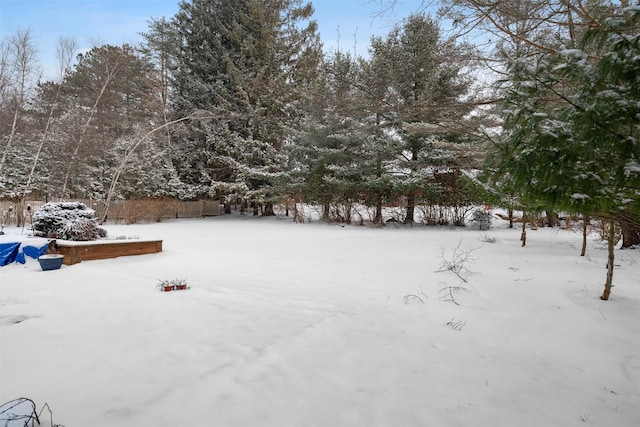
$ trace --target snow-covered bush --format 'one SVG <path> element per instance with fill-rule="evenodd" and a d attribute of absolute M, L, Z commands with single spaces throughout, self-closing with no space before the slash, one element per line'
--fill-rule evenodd
<path fill-rule="evenodd" d="M 475 228 L 481 230 L 487 230 L 491 227 L 491 223 L 492 219 L 490 213 L 482 209 L 477 209 L 473 212 L 471 221 L 473 222 Z"/>
<path fill-rule="evenodd" d="M 84 218 L 80 218 L 68 222 L 62 234 L 61 238 L 66 240 L 79 241 L 89 241 L 101 238 L 106 237 L 107 233 L 103 228 L 98 227 L 97 223 L 93 220 Z"/>
<path fill-rule="evenodd" d="M 95 210 L 88 208 L 85 204 L 78 202 L 55 202 L 46 204 L 33 214 L 33 227 L 35 235 L 51 238 L 59 238 L 71 240 L 95 240 L 106 235 L 106 231 L 98 226 L 95 219 Z"/>

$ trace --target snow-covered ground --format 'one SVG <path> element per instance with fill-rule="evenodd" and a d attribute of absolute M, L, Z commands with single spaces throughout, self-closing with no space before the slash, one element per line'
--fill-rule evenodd
<path fill-rule="evenodd" d="M 0 268 L 0 404 L 19 397 L 34 399 L 39 411 L 47 402 L 53 412 L 53 422 L 69 427 L 160 426 L 640 426 L 640 250 L 616 250 L 615 285 L 609 302 L 599 301 L 605 278 L 606 246 L 592 235 L 586 257 L 579 257 L 581 234 L 555 229 L 529 230 L 526 248 L 520 248 L 519 232 L 498 224 L 487 233 L 468 229 L 341 226 L 316 223 L 299 225 L 282 218 L 222 217 L 136 225 L 107 225 L 108 235 L 163 239 L 163 253 L 80 263 L 44 273 L 34 259 Z M 453 254 L 469 253 L 467 284 L 450 271 L 437 272 Z M 191 289 L 163 293 L 155 289 L 159 279 L 186 278 Z M 51 422 L 46 409 L 42 415 L 43 426 Z M 480 242 L 488 237 L 497 239 L 496 243 Z"/>

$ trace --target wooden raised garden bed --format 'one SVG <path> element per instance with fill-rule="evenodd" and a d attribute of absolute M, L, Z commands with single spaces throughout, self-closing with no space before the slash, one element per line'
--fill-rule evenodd
<path fill-rule="evenodd" d="M 95 260 L 112 258 L 124 256 L 148 254 L 162 252 L 162 240 L 104 240 L 80 242 L 75 241 L 56 240 L 55 247 L 60 254 L 64 255 L 63 263 L 66 265 L 72 265 L 80 262 L 84 260 Z"/>

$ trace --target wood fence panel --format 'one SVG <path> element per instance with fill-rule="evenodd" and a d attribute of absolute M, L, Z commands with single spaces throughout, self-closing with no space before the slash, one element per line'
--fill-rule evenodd
<path fill-rule="evenodd" d="M 220 204 L 218 200 L 179 201 L 174 199 L 135 199 L 112 202 L 108 210 L 107 222 L 118 223 L 154 222 L 164 219 L 179 218 L 196 218 L 208 216 L 218 216 L 220 212 Z M 0 199 L 0 224 L 7 226 L 16 225 L 19 206 L 14 202 Z M 96 218 L 102 218 L 105 207 L 104 202 L 86 199 L 67 200 L 81 202 L 96 212 Z M 25 207 L 30 206 L 32 215 L 47 202 L 39 200 L 26 200 L 22 209 L 28 224 L 31 220 Z"/>

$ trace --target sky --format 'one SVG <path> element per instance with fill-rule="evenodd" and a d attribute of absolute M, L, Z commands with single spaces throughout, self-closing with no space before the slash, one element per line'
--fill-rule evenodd
<path fill-rule="evenodd" d="M 55 57 L 55 47 L 59 37 L 75 37 L 80 47 L 79 52 L 86 51 L 94 45 L 108 44 L 119 45 L 125 43 L 136 44 L 142 40 L 139 33 L 148 30 L 148 21 L 152 18 L 171 18 L 179 9 L 179 0 L 0 0 L 0 40 L 4 40 L 13 35 L 19 30 L 30 30 L 39 51 L 40 64 L 43 70 L 45 79 L 55 79 L 58 69 Z M 314 19 L 318 22 L 319 30 L 326 52 L 341 50 L 355 51 L 358 55 L 366 56 L 370 38 L 375 35 L 384 36 L 390 31 L 395 23 L 399 23 L 411 13 L 424 9 L 425 0 L 314 0 L 313 4 L 315 9 Z"/>

